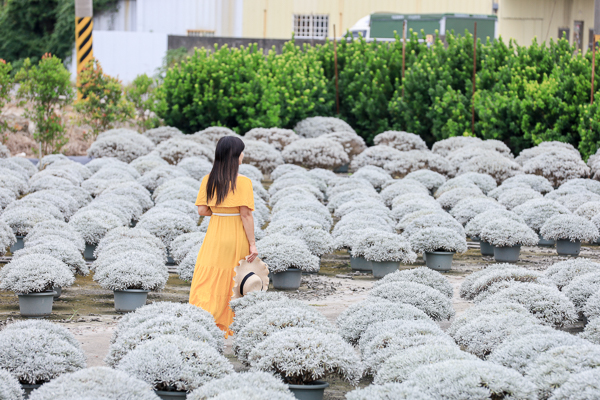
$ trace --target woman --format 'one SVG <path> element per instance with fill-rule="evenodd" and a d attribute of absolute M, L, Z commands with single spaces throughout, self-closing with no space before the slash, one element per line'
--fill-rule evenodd
<path fill-rule="evenodd" d="M 242 139 L 232 136 L 225 136 L 219 140 L 216 147 L 214 164 L 210 174 L 203 178 L 196 202 L 199 215 L 211 217 L 207 232 L 197 258 L 191 288 L 189 302 L 208 311 L 214 316 L 217 326 L 225 332 L 225 337 L 232 333 L 229 328 L 234 316 L 229 304 L 234 284 L 234 268 L 244 257 L 251 263 L 258 255 L 255 243 L 253 214 L 254 202 L 252 183 L 250 179 L 237 173 L 244 156 L 243 151 L 245 147 Z"/>

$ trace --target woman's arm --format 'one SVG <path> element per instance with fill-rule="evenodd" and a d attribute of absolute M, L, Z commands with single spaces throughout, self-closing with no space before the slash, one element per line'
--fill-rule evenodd
<path fill-rule="evenodd" d="M 212 214 L 212 212 L 208 206 L 204 205 L 200 205 L 199 207 L 198 205 L 198 214 L 201 216 L 211 216 Z"/>
<path fill-rule="evenodd" d="M 251 263 L 258 256 L 258 252 L 255 243 L 254 226 L 254 222 L 252 213 L 251 209 L 245 206 L 240 206 L 240 214 L 246 235 L 248 239 L 250 249 L 250 255 L 247 257 L 247 261 Z"/>

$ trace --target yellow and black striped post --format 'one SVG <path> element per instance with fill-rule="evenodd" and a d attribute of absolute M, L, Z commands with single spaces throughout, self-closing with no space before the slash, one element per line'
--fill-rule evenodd
<path fill-rule="evenodd" d="M 83 68 L 93 57 L 93 42 L 92 38 L 93 24 L 93 13 L 92 0 L 75 0 L 75 32 L 76 46 L 77 80 L 79 83 L 79 76 Z M 78 98 L 81 98 L 81 92 L 78 93 Z"/>

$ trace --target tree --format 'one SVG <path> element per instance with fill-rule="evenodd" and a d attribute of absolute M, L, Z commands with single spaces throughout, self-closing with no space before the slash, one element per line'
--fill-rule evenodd
<path fill-rule="evenodd" d="M 10 92 L 14 85 L 14 81 L 11 75 L 12 68 L 11 64 L 0 58 L 0 142 L 4 143 L 6 139 L 5 134 L 6 131 L 13 131 L 9 125 L 1 116 L 2 111 L 7 102 L 10 100 Z"/>
<path fill-rule="evenodd" d="M 156 102 L 155 92 L 156 86 L 156 81 L 145 74 L 138 75 L 129 86 L 125 88 L 125 94 L 127 99 L 134 105 L 137 116 L 136 123 L 138 126 L 140 131 L 143 132 L 148 129 L 158 126 L 159 120 L 154 113 Z"/>
<path fill-rule="evenodd" d="M 82 98 L 75 103 L 75 109 L 80 113 L 82 122 L 91 127 L 91 136 L 95 139 L 99 133 L 113 128 L 115 123 L 124 121 L 133 117 L 134 112 L 133 105 L 123 95 L 122 85 L 118 79 L 103 73 L 100 63 L 95 59 L 91 59 L 84 67 L 79 76 L 78 88 Z"/>
<path fill-rule="evenodd" d="M 16 80 L 21 83 L 18 94 L 25 108 L 25 116 L 35 123 L 34 139 L 39 142 L 41 151 L 40 158 L 47 154 L 58 153 L 69 140 L 64 136 L 65 130 L 65 121 L 63 117 L 63 109 L 73 101 L 73 90 L 70 80 L 70 74 L 60 59 L 50 54 L 45 54 L 40 61 L 37 66 L 32 66 L 30 59 L 24 59 L 23 68 L 16 74 Z"/>

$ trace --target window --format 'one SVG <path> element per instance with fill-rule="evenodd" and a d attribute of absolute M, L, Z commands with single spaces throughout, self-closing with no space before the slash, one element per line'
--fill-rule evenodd
<path fill-rule="evenodd" d="M 310 14 L 294 14 L 293 19 L 293 31 L 296 38 L 326 38 L 328 34 L 328 15 Z"/>

